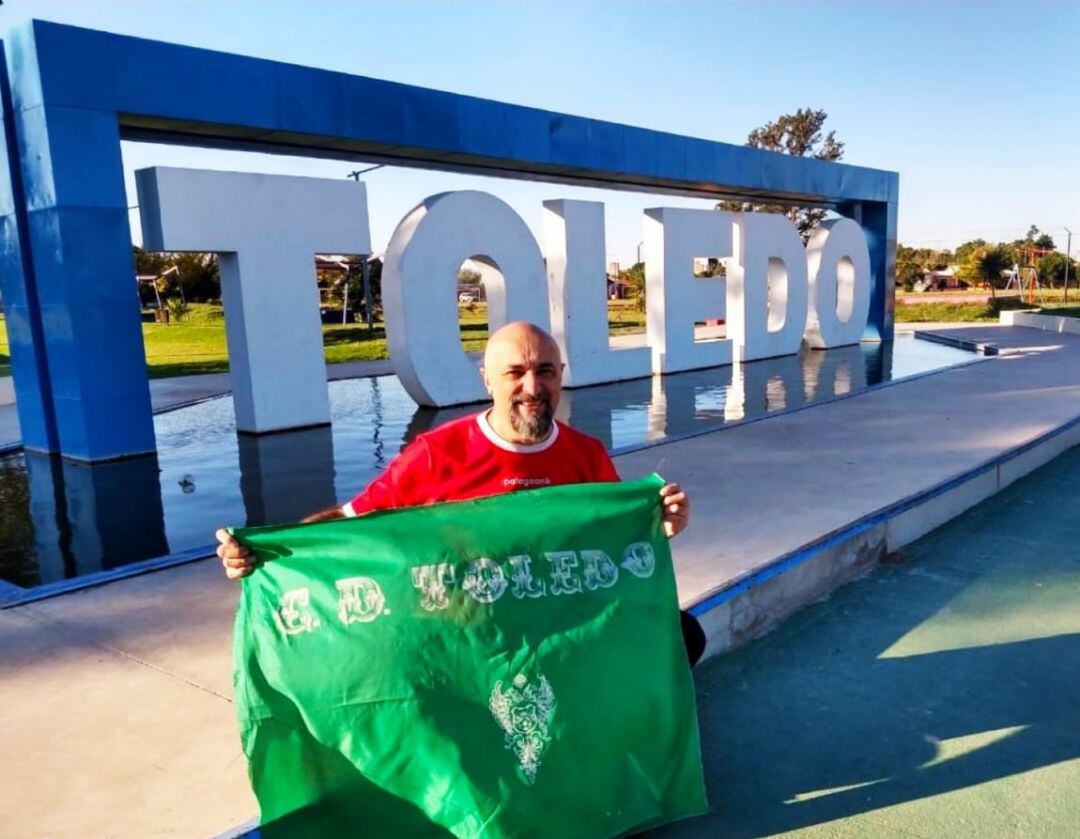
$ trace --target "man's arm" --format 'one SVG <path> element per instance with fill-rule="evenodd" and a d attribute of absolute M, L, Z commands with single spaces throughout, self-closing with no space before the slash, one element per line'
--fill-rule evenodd
<path fill-rule="evenodd" d="M 222 527 L 216 531 L 215 536 L 219 543 L 216 553 L 221 559 L 227 577 L 232 580 L 236 580 L 251 574 L 254 568 L 254 560 L 249 549 L 241 545 Z M 345 514 L 340 507 L 332 507 L 312 514 L 302 519 L 302 523 L 320 522 L 344 518 Z"/>
<path fill-rule="evenodd" d="M 306 523 L 319 522 L 339 519 L 347 517 L 344 511 L 341 507 L 334 506 L 309 515 L 301 520 L 301 523 Z"/>
<path fill-rule="evenodd" d="M 411 505 L 412 486 L 425 479 L 430 463 L 430 455 L 422 437 L 418 439 L 393 459 L 385 471 L 368 485 L 364 491 L 343 507 L 331 507 L 305 517 L 301 523 L 329 521 L 362 514 L 376 510 Z M 227 578 L 237 580 L 252 573 L 254 566 L 254 560 L 249 550 L 241 545 L 224 529 L 220 529 L 214 534 L 218 541 L 217 554 L 221 559 Z"/>

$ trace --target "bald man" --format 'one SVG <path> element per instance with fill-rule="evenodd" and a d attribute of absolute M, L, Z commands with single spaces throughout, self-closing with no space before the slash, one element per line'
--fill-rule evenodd
<path fill-rule="evenodd" d="M 531 323 L 513 322 L 494 332 L 487 342 L 481 374 L 493 403 L 489 409 L 454 420 L 416 438 L 391 462 L 385 471 L 348 503 L 311 515 L 304 521 L 319 521 L 366 514 L 373 511 L 469 499 L 562 484 L 619 481 L 619 477 L 603 443 L 553 419 L 560 398 L 563 366 L 558 346 L 549 334 Z M 659 491 L 663 501 L 663 525 L 669 539 L 682 531 L 689 522 L 689 500 L 678 484 L 667 484 Z M 239 579 L 254 570 L 251 555 L 224 530 L 217 530 L 218 554 L 230 579 Z M 683 614 L 684 632 L 701 633 L 687 614 Z"/>

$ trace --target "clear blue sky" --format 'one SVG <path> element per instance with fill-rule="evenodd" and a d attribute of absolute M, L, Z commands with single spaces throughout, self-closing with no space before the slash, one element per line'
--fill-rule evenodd
<path fill-rule="evenodd" d="M 745 2 L 301 2 L 168 0 L 8 1 L 0 8 L 0 28 L 31 16 L 130 34 L 344 71 L 740 144 L 752 128 L 803 105 L 827 110 L 829 126 L 847 146 L 845 161 L 900 172 L 900 242 L 950 247 L 970 238 L 1005 239 L 1022 235 L 1033 222 L 1064 245 L 1064 225 L 1078 232 L 1072 253 L 1080 252 L 1080 164 L 1074 149 L 1080 138 L 1080 6 L 1069 3 Z M 641 231 L 640 211 L 647 206 L 710 206 L 705 202 L 384 168 L 368 176 L 373 242 L 379 251 L 403 214 L 428 194 L 455 188 L 483 188 L 505 198 L 539 231 L 541 200 L 580 197 L 606 201 L 610 259 L 631 263 Z M 126 167 L 164 164 L 343 177 L 351 164 L 125 144 Z"/>

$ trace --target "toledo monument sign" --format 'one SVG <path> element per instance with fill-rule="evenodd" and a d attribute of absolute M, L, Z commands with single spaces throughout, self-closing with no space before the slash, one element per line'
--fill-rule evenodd
<path fill-rule="evenodd" d="M 782 202 L 831 208 L 841 217 L 816 229 L 806 247 L 783 216 L 657 207 L 644 215 L 648 347 L 616 350 L 609 347 L 604 296 L 603 205 L 558 199 L 543 203 L 544 254 L 522 219 L 499 198 L 472 190 L 432 196 L 402 219 L 387 249 L 382 288 L 394 369 L 419 403 L 445 406 L 484 398 L 479 380 L 458 339 L 455 278 L 464 259 L 483 265 L 491 326 L 522 318 L 550 327 L 566 355 L 568 385 L 578 386 L 794 353 L 804 339 L 819 348 L 892 338 L 892 286 L 898 179 L 895 173 L 799 158 L 365 78 L 34 21 L 5 36 L 2 89 L 5 166 L 0 166 L 0 271 L 20 419 L 26 446 L 91 461 L 138 455 L 155 449 L 137 296 L 132 291 L 131 246 L 120 147 L 121 139 L 270 151 L 688 196 Z M 329 421 L 312 264 L 314 252 L 371 253 L 364 184 L 313 179 L 155 168 L 136 173 L 145 245 L 152 249 L 213 251 L 219 254 L 238 429 L 257 433 Z M 728 323 L 725 340 L 695 341 L 694 321 L 720 316 Z M 728 267 L 724 278 L 694 278 L 695 257 L 720 257 Z"/>

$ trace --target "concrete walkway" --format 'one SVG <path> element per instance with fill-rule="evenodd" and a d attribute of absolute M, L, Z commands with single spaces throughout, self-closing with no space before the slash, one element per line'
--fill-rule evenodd
<path fill-rule="evenodd" d="M 230 634 L 236 590 L 222 578 L 216 561 L 204 561 L 0 612 L 0 740 L 10 758 L 0 763 L 0 835 L 68 837 L 210 836 L 251 817 L 256 809 L 248 787 L 231 704 Z M 1000 345 L 1005 355 L 813 408 L 626 455 L 616 461 L 625 478 L 656 470 L 683 483 L 694 498 L 694 524 L 675 544 L 681 598 L 688 604 L 884 507 L 927 490 L 1076 420 L 1080 413 L 1080 338 L 1018 328 L 974 327 L 963 332 Z M 705 684 L 700 706 L 720 721 L 739 684 L 722 681 Z M 772 766 L 743 754 L 744 768 L 765 785 Z M 710 764 L 714 790 L 726 777 L 719 752 Z M 823 789 L 784 781 L 798 794 Z M 789 823 L 770 815 L 761 825 L 780 826 Z M 1009 468 L 1022 471 L 1028 461 L 1018 460 Z M 858 731 L 861 738 L 872 741 L 873 731 Z"/>
<path fill-rule="evenodd" d="M 1067 837 L 1080 833 L 1080 517 L 1080 449 L 1073 450 L 911 546 L 889 566 L 801 612 L 769 636 L 704 665 L 695 675 L 711 814 L 652 834 L 665 837 L 753 837 L 778 834 L 807 837 Z"/>

